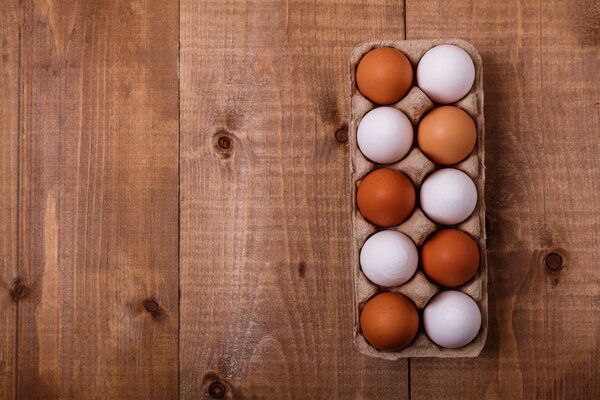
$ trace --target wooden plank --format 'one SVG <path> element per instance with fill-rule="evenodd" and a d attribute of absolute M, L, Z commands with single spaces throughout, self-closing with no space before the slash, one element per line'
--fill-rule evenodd
<path fill-rule="evenodd" d="M 578 399 L 600 397 L 600 304 L 597 300 L 600 279 L 598 233 L 600 226 L 600 151 L 597 133 L 599 89 L 597 83 L 599 73 L 597 16 L 599 8 L 588 2 L 564 3 L 557 0 L 548 2 L 482 1 L 471 4 L 454 1 L 407 1 L 407 38 L 458 37 L 471 41 L 480 52 L 484 61 L 487 167 L 488 244 L 490 272 L 490 334 L 486 348 L 479 358 L 472 360 L 411 360 L 412 399 L 449 398 L 561 398 Z M 564 258 L 553 256 L 545 263 L 546 255 L 555 251 Z"/>
<path fill-rule="evenodd" d="M 16 342 L 17 302 L 13 299 L 18 298 L 17 270 L 17 239 L 18 178 L 19 130 L 19 91 L 20 79 L 19 24 L 17 10 L 12 2 L 2 2 L 0 6 L 0 50 L 1 54 L 0 65 L 0 288 L 0 398 L 6 399 L 13 398 L 15 393 Z"/>
<path fill-rule="evenodd" d="M 339 1 L 200 2 L 187 0 L 181 2 L 181 340 L 181 398 L 190 400 L 208 392 L 218 396 L 225 389 L 228 398 L 407 398 L 407 361 L 392 362 L 360 356 L 352 341 L 352 291 L 350 253 L 350 197 L 347 145 L 336 142 L 335 132 L 346 124 L 347 86 L 347 61 L 353 47 L 366 39 L 403 38 L 403 2 L 377 0 L 365 5 L 357 2 Z M 337 135 L 343 142 L 345 134 L 342 128 Z"/>
<path fill-rule="evenodd" d="M 28 288 L 28 295 L 19 303 L 18 396 L 23 399 L 88 398 L 158 399 L 171 398 L 178 388 L 178 83 L 177 78 L 178 2 L 22 1 L 17 12 L 22 18 L 21 40 L 22 64 L 20 226 L 21 276 Z"/>

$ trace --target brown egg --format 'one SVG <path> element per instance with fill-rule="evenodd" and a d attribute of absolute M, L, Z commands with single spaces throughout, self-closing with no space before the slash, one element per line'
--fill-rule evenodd
<path fill-rule="evenodd" d="M 465 111 L 453 106 L 443 106 L 432 109 L 423 119 L 419 125 L 417 135 L 418 145 L 425 155 L 436 163 L 444 165 L 449 165 L 457 163 L 465 159 L 473 151 L 477 138 L 477 134 L 476 127 L 472 119 Z"/>
<path fill-rule="evenodd" d="M 429 278 L 440 285 L 448 287 L 454 287 L 459 286 L 469 281 L 476 273 L 479 265 L 480 257 L 478 246 L 472 238 L 467 234 L 459 230 L 453 229 L 444 229 L 435 233 L 428 238 L 421 249 L 421 262 L 424 271 Z"/>
<path fill-rule="evenodd" d="M 362 332 L 367 341 L 373 346 L 382 350 L 392 351 L 399 350 L 405 347 L 413 340 L 417 333 L 419 325 L 419 318 L 417 310 L 411 301 L 403 295 L 389 292 L 385 292 L 376 295 L 365 304 L 360 315 L 360 324 Z"/>
<path fill-rule="evenodd" d="M 357 193 L 357 201 L 358 207 L 361 213 L 366 219 L 375 224 L 381 226 L 394 226 L 405 220 L 413 210 L 415 202 L 415 191 L 411 182 L 408 177 L 399 171 L 387 168 L 381 168 L 373 171 L 366 176 L 360 184 Z"/>
<path fill-rule="evenodd" d="M 361 60 L 358 65 L 356 73 L 356 79 L 357 85 L 361 93 L 370 100 L 379 104 L 391 104 L 396 102 L 402 98 L 408 91 L 412 85 L 413 77 L 412 65 L 406 56 L 395 48 L 383 47 L 368 52 Z"/>

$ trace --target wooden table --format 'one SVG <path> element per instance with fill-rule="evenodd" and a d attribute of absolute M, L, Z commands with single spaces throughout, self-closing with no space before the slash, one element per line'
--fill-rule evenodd
<path fill-rule="evenodd" d="M 0 3 L 0 399 L 195 399 L 199 398 L 314 399 L 524 399 L 541 398 L 594 399 L 600 398 L 600 264 L 599 7 L 597 2 L 439 1 L 255 1 L 79 1 L 5 0 Z M 353 47 L 366 39 L 465 38 L 477 47 L 484 61 L 490 312 L 490 332 L 485 351 L 477 359 L 417 359 L 389 362 L 360 355 L 353 344 L 347 127 L 347 60 Z"/>

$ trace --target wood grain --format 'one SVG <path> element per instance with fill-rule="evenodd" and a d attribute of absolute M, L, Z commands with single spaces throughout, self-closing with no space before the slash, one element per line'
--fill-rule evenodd
<path fill-rule="evenodd" d="M 407 1 L 407 38 L 459 37 L 471 41 L 480 52 L 484 61 L 487 166 L 488 246 L 491 284 L 490 329 L 487 347 L 477 360 L 413 360 L 411 372 L 412 399 L 445 398 L 552 398 L 587 399 L 600 397 L 599 347 L 600 343 L 600 306 L 596 294 L 600 283 L 598 232 L 600 225 L 598 176 L 600 155 L 597 132 L 598 122 L 598 6 L 589 2 L 478 2 L 471 4 L 453 1 Z M 563 256 L 563 266 L 555 262 L 546 267 L 545 256 L 552 251 Z"/>
<path fill-rule="evenodd" d="M 473 43 L 484 59 L 490 311 L 490 331 L 486 348 L 478 359 L 386 361 L 360 355 L 352 342 L 352 287 L 347 132 L 347 60 L 354 45 L 367 40 L 404 38 L 404 3 L 390 0 L 280 1 L 179 1 L 7 0 L 0 5 L 0 398 L 30 399 L 189 399 L 214 397 L 280 399 L 470 398 L 474 399 L 545 398 L 591 399 L 600 397 L 600 242 L 600 142 L 598 138 L 600 10 L 596 1 L 406 1 L 406 33 L 408 39 L 460 37 Z M 182 151 L 178 157 L 178 124 Z"/>
<path fill-rule="evenodd" d="M 347 62 L 352 48 L 366 38 L 403 37 L 403 3 L 377 0 L 366 6 L 356 2 L 271 1 L 267 2 L 234 1 L 223 3 L 183 0 L 181 10 L 181 399 L 197 398 L 216 389 L 215 380 L 224 383 L 228 398 L 329 398 L 407 398 L 407 361 L 391 362 L 360 356 L 352 341 L 352 274 L 350 261 L 350 199 L 347 145 L 336 141 L 335 132 L 346 124 Z"/>
<path fill-rule="evenodd" d="M 0 168 L 0 360 L 0 398 L 5 399 L 13 398 L 15 393 L 16 361 L 16 328 L 17 302 L 13 300 L 19 293 L 13 289 L 18 288 L 17 275 L 18 252 L 17 254 L 18 226 L 17 220 L 19 165 L 18 155 L 19 151 L 19 109 L 20 59 L 19 38 L 20 34 L 17 10 L 14 4 L 5 4 L 0 7 Z"/>
<path fill-rule="evenodd" d="M 172 398 L 178 387 L 178 198 L 177 191 L 178 157 L 178 91 L 177 74 L 178 2 L 22 1 L 8 9 L 20 17 L 20 38 L 21 66 L 19 125 L 21 179 L 19 189 L 19 277 L 27 286 L 27 296 L 19 301 L 18 328 L 18 397 L 22 399 L 95 398 Z M 143 306 L 149 297 L 158 301 L 159 309 L 149 313 Z"/>

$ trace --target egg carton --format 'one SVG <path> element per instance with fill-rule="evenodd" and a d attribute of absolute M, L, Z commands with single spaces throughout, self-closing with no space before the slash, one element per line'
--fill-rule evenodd
<path fill-rule="evenodd" d="M 360 352 L 372 356 L 391 360 L 409 357 L 477 357 L 484 347 L 488 328 L 488 305 L 484 189 L 485 178 L 484 155 L 484 130 L 482 64 L 481 57 L 473 46 L 462 40 L 454 39 L 429 40 L 372 41 L 361 44 L 354 49 L 349 61 L 350 109 L 349 139 L 350 147 L 350 176 L 352 188 L 352 263 L 354 278 L 354 294 L 355 298 L 354 327 L 355 342 Z M 407 95 L 391 106 L 405 113 L 411 121 L 414 131 L 425 114 L 437 105 L 416 85 L 416 68 L 421 57 L 430 49 L 440 44 L 451 44 L 460 47 L 469 54 L 475 64 L 475 80 L 472 88 L 464 98 L 452 104 L 467 112 L 473 119 L 477 128 L 477 144 L 469 157 L 453 167 L 465 172 L 474 181 L 478 195 L 477 205 L 473 213 L 466 221 L 453 226 L 472 235 L 480 250 L 480 264 L 476 276 L 464 285 L 454 289 L 466 293 L 478 304 L 482 317 L 482 326 L 476 338 L 465 346 L 455 349 L 443 348 L 432 342 L 424 332 L 422 321 L 422 311 L 429 300 L 444 288 L 429 280 L 420 265 L 416 273 L 408 282 L 393 288 L 379 287 L 368 280 L 361 270 L 359 256 L 361 248 L 368 237 L 380 230 L 392 229 L 405 233 L 414 241 L 419 250 L 427 237 L 437 230 L 448 227 L 434 222 L 428 218 L 420 208 L 418 194 L 421 183 L 430 173 L 445 166 L 436 165 L 425 156 L 417 146 L 416 134 L 409 154 L 398 162 L 387 165 L 375 164 L 363 155 L 357 145 L 357 126 L 365 114 L 378 106 L 370 101 L 361 94 L 356 85 L 356 68 L 362 57 L 371 50 L 381 47 L 394 47 L 408 57 L 415 73 L 415 80 Z M 403 349 L 393 352 L 380 350 L 370 345 L 361 333 L 359 318 L 363 305 L 374 295 L 383 291 L 399 292 L 411 299 L 419 311 L 420 319 L 419 331 L 413 342 Z M 361 181 L 370 171 L 381 167 L 392 168 L 403 172 L 409 177 L 415 186 L 417 201 L 412 213 L 402 224 L 389 228 L 377 227 L 366 220 L 359 211 L 356 201 L 356 192 Z"/>

